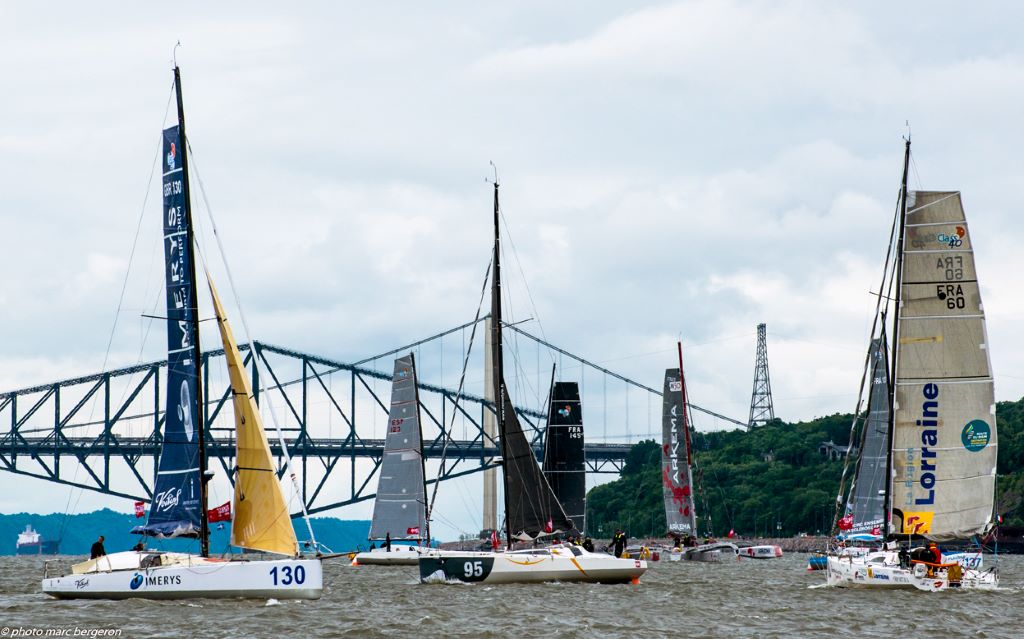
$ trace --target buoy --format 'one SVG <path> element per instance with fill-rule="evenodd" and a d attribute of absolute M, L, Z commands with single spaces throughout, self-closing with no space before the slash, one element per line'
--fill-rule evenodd
<path fill-rule="evenodd" d="M 640 580 L 639 577 L 632 577 L 631 582 L 632 585 L 638 585 L 640 584 Z"/>

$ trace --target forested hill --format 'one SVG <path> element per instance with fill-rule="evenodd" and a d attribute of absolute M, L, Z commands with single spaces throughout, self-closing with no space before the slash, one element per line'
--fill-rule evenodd
<path fill-rule="evenodd" d="M 724 535 L 731 529 L 748 536 L 828 533 L 844 461 L 827 458 L 819 449 L 824 441 L 846 448 L 852 415 L 838 414 L 806 422 L 788 424 L 779 420 L 748 433 L 740 430 L 693 434 L 696 465 L 695 481 L 698 485 L 696 510 L 701 516 L 699 530 Z M 607 537 L 614 528 L 626 529 L 631 536 L 662 536 L 666 530 L 660 471 L 660 443 L 648 440 L 633 446 L 619 480 L 593 488 L 587 496 L 587 532 Z M 1021 496 L 1024 492 L 1024 400 L 997 403 L 998 455 L 997 508 L 1011 525 L 1024 525 L 1024 510 L 1021 506 Z"/>

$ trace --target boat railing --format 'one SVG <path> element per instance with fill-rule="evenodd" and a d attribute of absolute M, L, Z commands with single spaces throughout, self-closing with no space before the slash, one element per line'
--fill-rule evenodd
<path fill-rule="evenodd" d="M 52 577 L 60 577 L 69 574 L 71 563 L 66 559 L 52 559 L 44 561 L 44 579 Z"/>

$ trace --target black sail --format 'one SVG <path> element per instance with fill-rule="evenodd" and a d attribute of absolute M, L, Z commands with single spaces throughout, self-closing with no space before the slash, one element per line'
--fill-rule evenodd
<path fill-rule="evenodd" d="M 544 475 L 567 515 L 579 531 L 584 531 L 586 480 L 584 450 L 584 437 L 581 404 L 578 384 L 574 382 L 555 382 L 552 387 L 545 443 L 543 467 Z"/>
<path fill-rule="evenodd" d="M 871 380 L 867 419 L 865 423 L 858 466 L 850 502 L 853 521 L 852 533 L 868 533 L 881 534 L 885 517 L 885 502 L 884 495 L 889 427 L 889 378 L 887 362 L 887 350 L 883 333 L 882 337 L 871 341 Z"/>
<path fill-rule="evenodd" d="M 494 223 L 493 274 L 491 294 L 492 374 L 502 455 L 507 539 L 510 547 L 514 539 L 532 539 L 543 533 L 571 530 L 573 526 L 543 475 L 513 407 L 503 375 L 502 320 L 498 182 L 494 183 Z"/>

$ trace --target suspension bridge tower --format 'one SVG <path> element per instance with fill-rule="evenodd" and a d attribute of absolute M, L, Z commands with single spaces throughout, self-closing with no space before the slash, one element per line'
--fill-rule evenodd
<path fill-rule="evenodd" d="M 755 363 L 754 380 L 749 417 L 747 428 L 751 431 L 754 427 L 767 424 L 775 419 L 771 391 L 766 343 L 766 324 L 762 323 L 757 326 L 757 351 Z"/>

